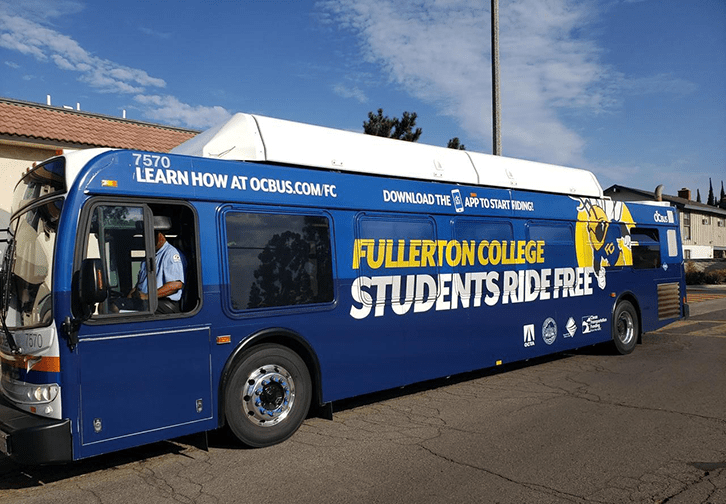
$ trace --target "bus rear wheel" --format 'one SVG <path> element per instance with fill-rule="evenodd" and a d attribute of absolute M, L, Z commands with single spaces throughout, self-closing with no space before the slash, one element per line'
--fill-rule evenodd
<path fill-rule="evenodd" d="M 304 362 L 297 354 L 282 346 L 271 344 L 266 344 L 251 348 L 238 361 L 233 370 L 225 391 L 225 412 L 227 423 L 232 432 L 241 442 L 250 447 L 266 447 L 282 442 L 294 434 L 306 417 L 311 403 L 311 380 L 309 372 Z"/>
<path fill-rule="evenodd" d="M 637 313 L 633 305 L 628 301 L 621 301 L 616 307 L 612 323 L 612 336 L 615 349 L 621 354 L 625 355 L 631 353 L 636 346 L 639 334 L 639 323 Z"/>

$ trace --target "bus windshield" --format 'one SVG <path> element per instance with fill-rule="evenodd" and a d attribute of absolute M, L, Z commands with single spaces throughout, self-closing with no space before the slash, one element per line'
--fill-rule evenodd
<path fill-rule="evenodd" d="M 17 328 L 44 326 L 51 323 L 51 287 L 52 265 L 57 227 L 66 189 L 65 178 L 65 157 L 56 157 L 28 172 L 17 185 L 14 193 L 11 212 L 12 217 L 8 230 L 10 241 L 3 260 L 2 277 L 3 295 L 2 314 L 8 327 Z"/>
<path fill-rule="evenodd" d="M 66 190 L 65 175 L 65 157 L 56 157 L 38 166 L 23 176 L 23 177 L 16 187 L 14 192 L 11 210 L 11 214 L 14 214 L 26 206 L 35 203 L 41 198 L 49 197 L 55 194 L 65 194 Z"/>
<path fill-rule="evenodd" d="M 7 326 L 13 328 L 44 326 L 51 323 L 51 289 L 52 267 L 58 220 L 63 202 L 63 198 L 56 198 L 32 207 L 12 220 L 9 228 L 14 238 L 6 252 L 3 271 L 4 291 L 4 314 Z"/>

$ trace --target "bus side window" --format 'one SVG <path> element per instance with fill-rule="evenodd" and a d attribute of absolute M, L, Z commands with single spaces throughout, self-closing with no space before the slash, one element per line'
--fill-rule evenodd
<path fill-rule="evenodd" d="M 358 218 L 356 233 L 357 251 L 353 266 L 360 277 L 377 277 L 384 271 L 394 272 L 399 271 L 403 273 L 402 282 L 394 287 L 395 303 L 406 305 L 414 301 L 422 301 L 428 298 L 434 298 L 439 295 L 438 286 L 432 292 L 422 284 L 420 289 L 413 289 L 414 282 L 408 283 L 410 277 L 403 272 L 410 273 L 411 266 L 417 268 L 417 273 L 428 275 L 435 279 L 440 270 L 439 257 L 436 251 L 437 243 L 436 228 L 434 219 L 417 216 L 389 216 L 361 214 Z M 362 303 L 369 305 L 375 301 L 360 289 L 358 296 Z M 392 304 L 393 298 L 386 297 L 385 303 Z"/>
<path fill-rule="evenodd" d="M 89 232 L 87 237 L 84 258 L 101 259 L 108 283 L 109 295 L 106 300 L 97 307 L 97 314 L 116 313 L 114 301 L 123 297 L 131 291 L 135 285 L 137 276 L 145 257 L 144 222 L 144 206 L 100 205 L 93 210 Z M 132 309 L 122 311 L 140 311 L 145 312 L 149 310 L 148 300 L 142 300 Z"/>
<path fill-rule="evenodd" d="M 162 204 L 154 203 L 148 203 L 154 217 L 163 216 L 168 218 L 171 228 L 165 231 L 166 241 L 174 247 L 183 258 L 184 266 L 184 284 L 180 300 L 180 313 L 189 313 L 194 311 L 199 307 L 201 302 L 198 248 L 197 246 L 199 242 L 195 216 L 192 208 L 186 205 L 166 203 Z"/>
<path fill-rule="evenodd" d="M 659 268 L 661 265 L 661 255 L 658 229 L 636 227 L 631 230 L 631 241 L 633 264 L 633 269 L 642 269 Z"/>
<path fill-rule="evenodd" d="M 559 222 L 535 222 L 529 221 L 526 226 L 527 234 L 527 239 L 544 243 L 545 256 L 548 260 L 548 264 L 553 265 L 569 265 L 577 262 L 575 242 L 574 228 L 571 223 Z"/>
<path fill-rule="evenodd" d="M 235 311 L 263 308 L 292 306 L 332 302 L 334 296 L 329 222 L 327 217 L 286 214 L 276 214 L 230 211 L 226 216 L 228 279 L 231 307 Z"/>
<path fill-rule="evenodd" d="M 489 269 L 495 269 L 506 268 L 501 263 L 501 244 L 512 242 L 514 235 L 514 230 L 511 222 L 491 220 L 476 220 L 468 218 L 457 218 L 454 222 L 454 237 L 462 242 L 467 241 L 474 242 L 477 246 L 475 258 L 459 266 L 459 269 L 477 271 L 483 266 Z"/>
<path fill-rule="evenodd" d="M 178 297 L 169 296 L 168 300 L 156 297 L 156 315 L 170 315 L 193 312 L 201 305 L 197 226 L 193 208 L 187 204 L 161 203 L 150 202 L 131 205 L 101 203 L 93 207 L 85 243 L 83 259 L 100 259 L 107 278 L 108 293 L 107 300 L 97 306 L 95 315 L 100 316 L 121 314 L 125 316 L 139 314 L 149 316 L 155 293 L 162 286 L 156 285 L 149 302 L 149 286 L 158 282 L 159 278 L 169 281 L 163 275 L 147 275 L 145 263 L 148 257 L 155 257 L 157 245 L 161 247 L 157 234 L 146 235 L 152 228 L 164 235 L 165 241 L 175 249 L 166 248 L 170 262 L 181 261 L 184 265 L 183 286 Z M 160 256 L 156 256 L 157 273 L 160 269 Z"/>

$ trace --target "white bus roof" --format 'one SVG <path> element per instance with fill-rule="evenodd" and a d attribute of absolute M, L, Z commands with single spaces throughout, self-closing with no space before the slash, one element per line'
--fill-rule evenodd
<path fill-rule="evenodd" d="M 202 133 L 173 149 L 170 153 L 230 160 L 277 163 L 386 176 L 555 193 L 570 195 L 602 198 L 603 191 L 595 176 L 589 171 L 403 141 L 249 114 L 238 113 L 226 122 Z"/>

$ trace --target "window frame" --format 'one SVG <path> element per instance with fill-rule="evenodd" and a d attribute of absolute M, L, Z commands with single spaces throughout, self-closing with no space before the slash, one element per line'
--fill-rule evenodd
<path fill-rule="evenodd" d="M 439 238 L 437 221 L 434 217 L 424 214 L 390 214 L 375 212 L 358 212 L 355 219 L 354 239 L 369 239 L 362 231 L 362 227 L 369 223 L 376 222 L 394 225 L 400 223 L 405 225 L 412 224 L 426 225 L 430 227 L 431 233 L 430 239 L 435 241 Z M 439 274 L 446 270 L 445 266 L 432 266 L 430 271 L 425 267 L 420 267 L 415 270 L 415 274 L 427 274 L 438 278 Z M 356 278 L 381 275 L 377 270 L 369 271 L 362 263 L 354 274 Z M 361 303 L 366 306 L 375 306 L 377 301 L 360 293 Z M 411 240 L 411 235 L 401 237 L 384 237 L 388 239 L 394 239 L 394 249 L 398 247 L 397 239 Z M 386 295 L 385 306 L 393 305 L 393 299 Z M 441 295 L 441 287 L 437 281 L 436 299 Z M 422 301 L 422 299 L 414 296 L 413 302 Z"/>
<path fill-rule="evenodd" d="M 653 227 L 635 226 L 630 230 L 632 243 L 631 248 L 633 260 L 632 268 L 635 270 L 654 270 L 662 267 L 664 254 L 663 253 L 661 239 L 661 230 L 657 227 Z M 657 264 L 652 266 L 642 264 L 643 256 L 635 256 L 641 252 L 637 249 L 641 247 L 653 251 L 657 251 Z M 636 236 L 647 236 L 651 240 L 641 242 Z M 655 237 L 649 234 L 654 233 Z"/>
<path fill-rule="evenodd" d="M 690 212 L 682 212 L 683 217 L 682 224 L 682 240 L 687 241 L 691 241 L 691 229 L 692 217 Z"/>
<path fill-rule="evenodd" d="M 156 293 L 157 288 L 155 275 L 148 275 L 149 303 L 148 310 L 119 313 L 94 313 L 84 324 L 94 325 L 101 324 L 114 324 L 140 321 L 190 317 L 199 312 L 203 304 L 200 250 L 199 219 L 195 207 L 188 202 L 176 200 L 167 200 L 151 198 L 130 198 L 107 196 L 99 196 L 90 198 L 84 203 L 79 221 L 77 236 L 74 253 L 74 291 L 77 291 L 75 279 L 83 261 L 86 257 L 88 242 L 93 215 L 100 206 L 118 206 L 143 207 L 145 259 L 149 269 L 149 259 L 155 257 L 155 246 L 152 216 L 153 212 L 152 207 L 173 205 L 187 209 L 192 219 L 194 257 L 192 266 L 192 258 L 187 257 L 187 269 L 185 276 L 184 289 L 189 287 L 188 274 L 192 269 L 195 274 L 196 294 L 197 304 L 192 310 L 168 314 L 155 314 L 158 304 Z M 75 298 L 72 302 L 72 312 L 77 318 L 80 314 L 80 309 Z"/>
<path fill-rule="evenodd" d="M 465 231 L 465 226 L 478 227 L 477 231 L 481 231 L 481 227 L 492 228 L 499 226 L 507 229 L 508 236 L 494 235 L 497 241 L 516 241 L 515 220 L 510 220 L 498 218 L 456 217 L 450 220 L 451 234 L 452 238 L 460 242 L 474 240 L 478 246 L 482 239 L 481 234 L 472 235 L 470 229 Z M 497 265 L 490 264 L 483 266 L 476 261 L 474 265 L 470 265 L 464 266 L 460 265 L 456 266 L 455 270 L 460 273 L 488 271 L 497 271 L 508 269 L 510 265 L 498 263 Z M 490 240 L 493 238 L 486 238 L 485 239 Z"/>
<path fill-rule="evenodd" d="M 573 264 L 577 265 L 578 259 L 577 250 L 577 234 L 576 223 L 571 221 L 544 219 L 528 219 L 524 225 L 524 233 L 526 241 L 538 241 L 544 238 L 537 235 L 537 230 L 547 228 L 561 230 L 567 230 L 568 234 L 568 240 L 564 241 L 559 239 L 545 239 L 544 251 L 545 263 L 551 267 L 566 267 Z M 606 267 L 610 271 L 622 269 L 622 266 L 610 265 Z M 534 267 L 531 265 L 519 266 L 524 269 Z M 619 225 L 618 221 L 610 224 Z"/>
<path fill-rule="evenodd" d="M 299 210 L 262 208 L 253 206 L 232 204 L 221 207 L 218 211 L 217 230 L 219 249 L 221 296 L 221 304 L 223 312 L 232 319 L 240 319 L 287 314 L 303 313 L 332 310 L 338 303 L 337 267 L 336 258 L 334 222 L 332 215 L 325 211 L 310 209 L 303 209 Z M 327 221 L 331 268 L 332 300 L 314 303 L 293 305 L 261 307 L 240 309 L 234 307 L 232 302 L 231 281 L 231 270 L 229 256 L 227 229 L 227 215 L 236 213 L 306 217 L 322 217 Z"/>

